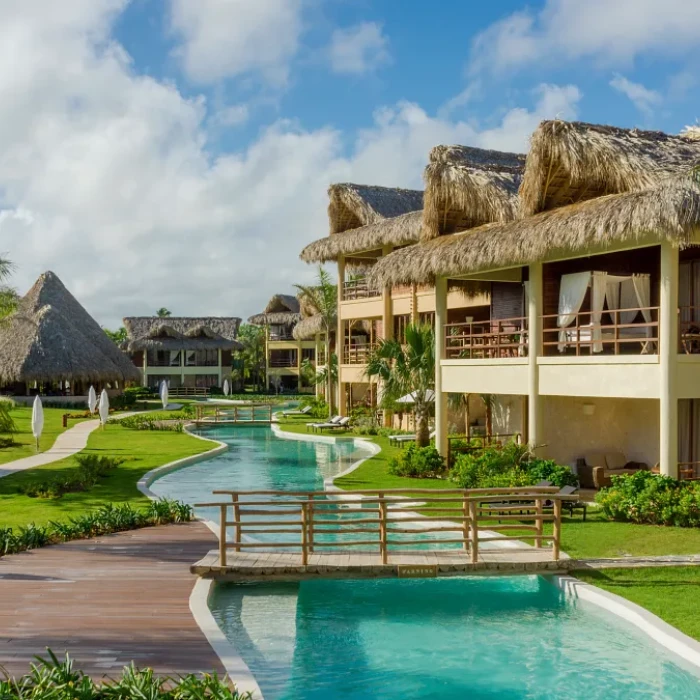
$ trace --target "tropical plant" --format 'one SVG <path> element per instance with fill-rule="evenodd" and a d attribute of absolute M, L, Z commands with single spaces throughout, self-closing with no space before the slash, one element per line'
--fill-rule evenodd
<path fill-rule="evenodd" d="M 17 428 L 12 416 L 11 411 L 14 404 L 8 400 L 0 399 L 0 435 L 6 436 L 8 437 L 3 438 L 3 445 L 9 445 L 13 444 L 13 434 L 17 432 Z"/>
<path fill-rule="evenodd" d="M 435 341 L 434 330 L 430 325 L 416 324 L 408 324 L 405 330 L 405 340 L 404 345 L 395 339 L 382 339 L 369 357 L 366 372 L 369 378 L 377 377 L 382 383 L 383 402 L 394 402 L 404 395 L 413 394 L 416 423 L 416 443 L 419 448 L 429 444 L 429 420 L 431 404 L 430 397 L 434 388 L 435 372 Z"/>
<path fill-rule="evenodd" d="M 402 451 L 400 455 L 392 459 L 389 464 L 389 472 L 397 476 L 427 478 L 435 478 L 444 472 L 445 466 L 444 458 L 439 453 L 436 448 L 430 445 L 423 447 L 418 447 L 412 443 L 406 450 Z"/>
<path fill-rule="evenodd" d="M 331 359 L 326 365 L 331 367 L 331 371 L 326 371 L 323 379 L 326 389 L 326 396 L 329 406 L 329 418 L 334 410 L 333 392 L 334 384 L 337 380 L 337 359 L 334 379 L 333 360 L 331 353 L 331 334 L 335 332 L 337 325 L 337 307 L 338 303 L 337 286 L 327 271 L 319 266 L 316 285 L 295 285 L 299 293 L 300 298 L 308 304 L 319 315 L 324 333 L 325 357 Z"/>
<path fill-rule="evenodd" d="M 0 323 L 10 317 L 16 310 L 19 298 L 15 290 L 6 284 L 7 281 L 14 269 L 14 264 L 6 258 L 0 256 Z"/>
<path fill-rule="evenodd" d="M 172 312 L 167 309 L 168 308 L 162 307 L 161 307 L 156 313 L 158 317 L 163 318 L 172 316 Z"/>
<path fill-rule="evenodd" d="M 236 352 L 236 359 L 242 362 L 242 369 L 243 379 L 251 382 L 256 392 L 265 386 L 265 362 L 266 340 L 266 331 L 264 327 L 245 323 L 240 326 L 237 339 L 244 347 Z"/>
<path fill-rule="evenodd" d="M 120 346 L 126 341 L 128 336 L 127 331 L 125 327 L 122 326 L 116 330 L 111 330 L 103 327 L 103 329 L 106 335 L 116 344 Z"/>

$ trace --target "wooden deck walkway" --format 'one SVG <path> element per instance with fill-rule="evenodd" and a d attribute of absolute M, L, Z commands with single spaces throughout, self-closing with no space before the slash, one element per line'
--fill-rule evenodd
<path fill-rule="evenodd" d="M 26 674 L 35 655 L 45 655 L 46 646 L 61 656 L 68 651 L 82 669 L 94 677 L 113 676 L 133 660 L 140 667 L 151 667 L 162 676 L 207 671 L 225 672 L 222 665 L 197 625 L 189 610 L 189 599 L 194 580 L 189 570 L 192 561 L 203 556 L 217 541 L 208 528 L 199 522 L 150 528 L 58 545 L 0 558 L 0 665 L 11 674 Z"/>
<path fill-rule="evenodd" d="M 218 550 L 213 550 L 190 568 L 192 572 L 202 577 L 232 581 L 295 581 L 313 578 L 403 578 L 449 576 L 472 574 L 498 574 L 509 575 L 543 573 L 551 574 L 567 572 L 570 560 L 564 555 L 557 561 L 552 560 L 551 549 L 522 548 L 492 549 L 480 548 L 478 563 L 472 563 L 470 554 L 459 550 L 389 552 L 386 564 L 382 564 L 381 554 L 368 552 L 310 554 L 308 564 L 302 565 L 299 552 L 228 552 L 226 566 L 220 566 Z"/>

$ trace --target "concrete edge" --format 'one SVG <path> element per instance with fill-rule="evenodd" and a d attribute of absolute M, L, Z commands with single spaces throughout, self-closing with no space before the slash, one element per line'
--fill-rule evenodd
<path fill-rule="evenodd" d="M 568 575 L 552 576 L 553 583 L 570 598 L 591 603 L 629 622 L 656 642 L 695 667 L 700 669 L 700 643 L 685 634 L 646 609 L 620 596 Z"/>
<path fill-rule="evenodd" d="M 263 700 L 263 696 L 259 686 L 248 666 L 232 644 L 226 637 L 214 617 L 209 606 L 209 601 L 214 588 L 212 579 L 205 579 L 198 577 L 189 599 L 189 607 L 192 615 L 213 650 L 220 660 L 228 676 L 235 684 L 238 691 L 242 693 L 250 693 L 255 700 Z"/>

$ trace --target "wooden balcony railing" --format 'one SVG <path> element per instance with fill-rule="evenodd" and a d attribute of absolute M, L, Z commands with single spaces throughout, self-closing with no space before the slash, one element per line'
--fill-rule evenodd
<path fill-rule="evenodd" d="M 343 360 L 342 364 L 351 365 L 362 365 L 367 364 L 370 356 L 376 347 L 376 344 L 367 343 L 365 344 L 356 344 L 344 347 L 343 354 Z"/>
<path fill-rule="evenodd" d="M 313 552 L 347 552 L 359 547 L 364 551 L 379 551 L 382 562 L 386 565 L 389 551 L 417 545 L 433 549 L 446 544 L 456 544 L 470 553 L 472 563 L 478 562 L 480 542 L 531 540 L 538 549 L 549 543 L 552 560 L 559 560 L 562 503 L 573 498 L 560 495 L 558 487 L 513 487 L 515 488 L 466 490 L 456 489 L 396 489 L 344 492 L 351 500 L 330 499 L 325 491 L 213 491 L 215 495 L 230 496 L 230 502 L 202 503 L 195 507 L 218 507 L 220 512 L 219 565 L 226 567 L 228 552 L 252 548 L 257 551 L 301 550 L 301 564 L 306 565 Z M 406 509 L 407 500 L 420 503 L 420 513 Z M 532 552 L 531 548 L 513 548 L 508 554 Z M 544 522 L 552 522 L 552 534 L 544 534 Z M 481 533 L 495 529 L 500 532 L 495 538 Z M 517 530 L 517 534 L 500 534 Z"/>
<path fill-rule="evenodd" d="M 446 358 L 451 359 L 486 359 L 516 357 L 523 357 L 527 355 L 527 319 L 523 317 L 516 318 L 448 324 L 445 328 Z"/>
<path fill-rule="evenodd" d="M 696 480 L 700 479 L 700 461 L 693 461 L 691 462 L 680 462 L 678 466 L 679 470 L 679 478 L 683 480 Z"/>
<path fill-rule="evenodd" d="M 268 365 L 269 367 L 280 368 L 296 368 L 298 363 L 296 358 L 270 358 Z"/>
<path fill-rule="evenodd" d="M 692 306 L 681 306 L 679 309 L 679 351 L 688 354 L 700 354 L 700 307 Z"/>
<path fill-rule="evenodd" d="M 564 328 L 557 327 L 558 314 L 542 316 L 543 328 L 543 351 L 545 355 L 558 352 L 578 355 L 608 354 L 654 354 L 658 353 L 659 319 L 659 307 L 647 307 L 611 310 L 603 311 L 603 318 L 611 318 L 612 322 L 593 324 L 591 311 L 579 312 L 572 323 Z M 633 321 L 621 322 L 623 314 L 632 315 Z M 649 320 L 643 320 L 648 316 Z"/>
<path fill-rule="evenodd" d="M 352 280 L 343 282 L 343 300 L 356 300 L 377 297 L 381 296 L 381 291 L 369 286 L 365 278 Z"/>
<path fill-rule="evenodd" d="M 290 330 L 289 332 L 269 332 L 269 341 L 285 341 L 294 340 L 293 334 Z"/>

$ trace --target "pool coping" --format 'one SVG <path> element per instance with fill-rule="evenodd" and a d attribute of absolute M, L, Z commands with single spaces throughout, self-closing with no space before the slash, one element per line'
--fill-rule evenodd
<path fill-rule="evenodd" d="M 568 598 L 589 602 L 630 623 L 654 641 L 697 668 L 700 668 L 700 642 L 685 634 L 645 608 L 618 595 L 600 588 L 569 575 L 555 575 L 550 578 L 556 587 L 560 589 Z"/>

